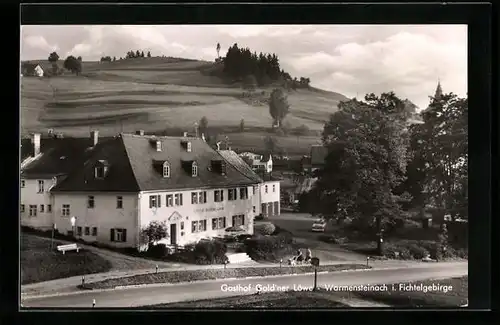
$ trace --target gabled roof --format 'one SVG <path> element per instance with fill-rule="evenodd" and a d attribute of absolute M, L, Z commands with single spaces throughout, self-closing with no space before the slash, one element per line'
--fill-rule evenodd
<path fill-rule="evenodd" d="M 265 163 L 272 159 L 270 154 L 264 154 L 262 159 L 261 162 Z"/>
<path fill-rule="evenodd" d="M 231 163 L 226 164 L 225 175 L 212 168 L 212 161 L 226 161 L 221 154 L 214 150 L 200 138 L 140 136 L 141 135 L 122 134 L 114 140 L 94 150 L 90 159 L 86 162 L 85 167 L 73 173 L 55 187 L 53 191 L 102 191 L 125 192 L 153 191 L 213 187 L 221 187 L 256 184 L 260 181 L 255 175 L 243 172 Z M 104 179 L 96 180 L 93 176 L 95 167 L 99 160 L 106 160 L 109 165 L 109 172 Z M 167 160 L 170 166 L 170 177 L 164 178 L 158 164 Z M 198 176 L 193 177 L 185 165 L 186 162 L 195 162 L 198 166 Z M 182 146 L 182 140 L 191 142 L 191 153 Z M 161 151 L 156 150 L 155 140 L 161 142 Z"/>
<path fill-rule="evenodd" d="M 93 144 L 93 140 L 89 138 L 42 138 L 40 141 L 40 150 L 41 154 L 21 170 L 21 177 L 26 178 L 50 178 L 59 175 L 67 174 L 76 169 L 80 168 L 91 153 L 90 149 Z M 33 145 L 30 139 L 21 139 L 21 161 L 32 155 L 33 151 Z M 101 142 L 106 140 L 104 137 Z"/>
<path fill-rule="evenodd" d="M 325 163 L 325 159 L 328 153 L 328 152 L 327 148 L 321 145 L 314 145 L 312 146 L 311 147 L 311 164 L 314 165 L 321 165 Z"/>
<path fill-rule="evenodd" d="M 139 192 L 139 187 L 132 169 L 121 137 L 117 137 L 104 141 L 100 141 L 92 151 L 87 160 L 79 166 L 75 166 L 75 168 L 68 176 L 68 177 L 53 187 L 51 191 L 58 192 Z M 104 179 L 95 179 L 95 167 L 108 165 L 109 168 Z"/>
<path fill-rule="evenodd" d="M 221 150 L 217 152 L 230 164 L 241 173 L 247 177 L 253 179 L 257 182 L 262 182 L 262 180 L 242 158 L 235 152 L 231 150 Z"/>

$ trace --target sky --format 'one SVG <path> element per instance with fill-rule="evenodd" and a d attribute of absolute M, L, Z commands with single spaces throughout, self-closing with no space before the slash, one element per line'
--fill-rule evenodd
<path fill-rule="evenodd" d="M 82 56 L 84 61 L 94 61 L 105 55 L 120 57 L 132 49 L 150 50 L 153 56 L 161 55 L 213 61 L 217 55 L 216 44 L 221 43 L 221 55 L 225 55 L 229 46 L 237 43 L 239 47 L 249 47 L 252 51 L 278 54 L 282 68 L 293 76 L 310 78 L 312 86 L 340 93 L 348 97 L 361 97 L 368 93 L 378 94 L 392 90 L 401 98 L 408 98 L 421 108 L 427 107 L 429 100 L 428 96 L 433 95 L 439 79 L 445 93 L 452 92 L 460 96 L 467 96 L 467 25 L 159 25 L 155 26 L 139 25 L 101 25 L 85 26 L 69 25 L 21 26 L 21 60 L 45 59 L 51 51 L 56 51 L 62 59 L 69 55 Z"/>

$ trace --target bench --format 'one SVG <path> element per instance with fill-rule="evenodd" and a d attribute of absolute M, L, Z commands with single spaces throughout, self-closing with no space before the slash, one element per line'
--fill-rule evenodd
<path fill-rule="evenodd" d="M 68 251 L 76 250 L 76 252 L 79 252 L 80 247 L 78 247 L 76 243 L 74 244 L 63 245 L 57 246 L 57 250 L 63 252 L 63 256 L 67 250 Z"/>

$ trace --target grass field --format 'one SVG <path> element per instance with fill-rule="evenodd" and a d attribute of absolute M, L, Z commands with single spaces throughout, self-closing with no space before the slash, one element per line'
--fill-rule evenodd
<path fill-rule="evenodd" d="M 78 253 L 74 252 L 67 252 L 64 255 L 54 249 L 51 252 L 50 245 L 50 241 L 39 238 L 35 236 L 25 234 L 21 234 L 21 250 L 20 254 L 21 272 L 21 284 L 26 284 L 68 277 L 109 271 L 112 266 L 110 262 L 102 257 L 86 250 L 80 250 Z M 61 244 L 54 240 L 54 247 Z"/>
<path fill-rule="evenodd" d="M 236 308 L 241 309 L 250 308 L 254 309 L 291 308 L 303 309 L 310 308 L 337 308 L 350 307 L 345 304 L 322 297 L 315 292 L 287 292 L 283 293 L 269 293 L 248 295 L 233 297 L 212 299 L 164 304 L 153 306 L 146 306 L 145 308 L 219 308 Z"/>
<path fill-rule="evenodd" d="M 245 120 L 246 132 L 231 138 L 233 147 L 245 149 L 255 146 L 261 147 L 263 134 L 259 129 L 271 127 L 272 122 L 267 104 L 253 105 L 242 99 L 243 90 L 237 86 L 225 84 L 221 79 L 206 72 L 214 68 L 214 63 L 209 62 L 169 58 L 139 58 L 106 63 L 84 62 L 82 76 L 66 75 L 48 78 L 23 77 L 21 81 L 21 126 L 23 134 L 36 131 L 45 132 L 48 127 L 72 136 L 87 136 L 90 129 L 95 127 L 103 135 L 113 135 L 119 132 L 133 132 L 138 129 L 144 129 L 147 133 L 173 127 L 183 127 L 192 131 L 193 124 L 203 116 L 207 117 L 210 127 L 233 127 L 238 125 L 241 119 Z M 335 111 L 339 102 L 348 98 L 336 93 L 313 89 L 292 91 L 289 94 L 290 112 L 286 119 L 286 124 L 292 128 L 305 124 L 312 130 L 320 131 L 329 115 Z M 319 137 L 315 136 L 297 140 L 294 136 L 278 138 L 284 148 L 302 152 L 312 143 L 319 143 Z M 255 95 L 262 100 L 268 98 L 271 89 L 256 89 Z M 46 62 L 42 62 L 44 66 L 51 66 Z"/>

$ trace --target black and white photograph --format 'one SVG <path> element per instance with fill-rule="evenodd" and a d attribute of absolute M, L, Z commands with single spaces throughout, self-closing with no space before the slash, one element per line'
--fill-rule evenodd
<path fill-rule="evenodd" d="M 58 308 L 224 309 L 409 308 L 468 307 L 468 26 L 456 24 L 372 25 L 108 25 L 22 25 L 20 29 L 20 249 L 21 307 Z"/>

